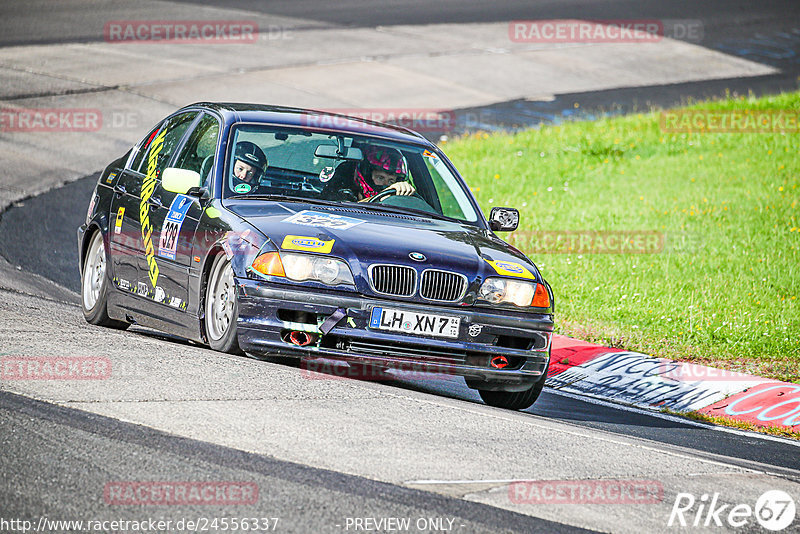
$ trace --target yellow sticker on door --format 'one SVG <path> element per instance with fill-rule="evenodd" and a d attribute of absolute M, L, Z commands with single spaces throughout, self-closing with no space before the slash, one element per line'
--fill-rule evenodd
<path fill-rule="evenodd" d="M 285 250 L 293 250 L 313 252 L 326 254 L 331 252 L 335 240 L 323 241 L 313 237 L 291 235 L 287 235 L 283 241 L 281 248 Z"/>
<path fill-rule="evenodd" d="M 124 207 L 119 207 L 116 217 L 114 230 L 115 234 L 120 234 L 121 232 L 124 215 L 125 209 Z"/>

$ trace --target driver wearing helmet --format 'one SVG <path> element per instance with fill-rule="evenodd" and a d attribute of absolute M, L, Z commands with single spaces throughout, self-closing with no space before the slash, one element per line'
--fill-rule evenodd
<path fill-rule="evenodd" d="M 376 146 L 368 146 L 365 150 L 365 158 L 356 170 L 356 183 L 361 191 L 362 200 L 376 195 L 386 189 L 394 189 L 396 195 L 409 196 L 416 192 L 414 187 L 406 181 L 407 173 L 405 161 L 399 150 L 392 148 Z"/>
<path fill-rule="evenodd" d="M 268 164 L 267 159 L 263 151 L 254 143 L 248 141 L 238 142 L 235 148 L 234 155 L 234 162 L 231 179 L 232 183 L 232 189 L 237 193 L 248 193 L 253 189 L 258 187 L 260 179 L 266 169 Z"/>
<path fill-rule="evenodd" d="M 363 201 L 373 197 L 382 191 L 393 189 L 396 195 L 409 196 L 416 192 L 414 187 L 406 181 L 407 176 L 406 163 L 400 151 L 393 148 L 369 145 L 363 149 L 364 157 L 357 165 L 353 162 L 346 162 L 339 165 L 322 193 L 322 198 L 333 200 L 343 200 Z"/>

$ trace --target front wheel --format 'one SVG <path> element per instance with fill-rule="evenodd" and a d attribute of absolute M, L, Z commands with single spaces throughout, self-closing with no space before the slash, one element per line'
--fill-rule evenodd
<path fill-rule="evenodd" d="M 549 363 L 540 378 L 528 389 L 517 392 L 502 391 L 478 390 L 483 401 L 488 405 L 495 407 L 513 410 L 523 410 L 533 405 L 540 395 L 545 384 Z"/>
<path fill-rule="evenodd" d="M 81 290 L 81 300 L 83 313 L 87 322 L 96 325 L 121 329 L 126 329 L 130 325 L 125 322 L 114 320 L 109 317 L 107 310 L 107 295 L 108 291 L 107 268 L 107 259 L 101 231 L 95 232 L 84 260 Z"/>
<path fill-rule="evenodd" d="M 231 264 L 225 255 L 221 254 L 214 259 L 209 275 L 205 293 L 205 312 L 204 323 L 208 344 L 212 349 L 222 352 L 239 354 L 241 351 L 238 345 L 237 334 L 238 305 L 236 295 L 236 289 Z"/>

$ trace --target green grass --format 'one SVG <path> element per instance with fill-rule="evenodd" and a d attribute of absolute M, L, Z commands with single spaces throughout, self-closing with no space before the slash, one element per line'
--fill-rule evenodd
<path fill-rule="evenodd" d="M 521 212 L 520 229 L 506 238 L 531 256 L 552 286 L 556 297 L 557 331 L 567 335 L 658 356 L 745 371 L 789 381 L 800 381 L 800 175 L 800 134 L 728 133 L 663 133 L 660 128 L 658 112 L 582 122 L 571 122 L 513 134 L 475 133 L 450 141 L 443 146 L 485 209 L 494 206 L 516 206 Z M 666 246 L 659 253 L 637 254 L 533 254 L 528 231 L 595 231 L 648 231 L 666 234 Z M 743 98 L 698 104 L 692 108 L 800 110 L 800 92 L 764 98 Z"/>

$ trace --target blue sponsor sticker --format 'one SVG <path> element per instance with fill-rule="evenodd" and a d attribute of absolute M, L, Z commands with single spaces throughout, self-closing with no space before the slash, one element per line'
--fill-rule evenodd
<path fill-rule="evenodd" d="M 192 198 L 185 195 L 178 194 L 171 203 L 168 214 L 163 223 L 160 237 L 158 255 L 170 259 L 175 260 L 179 234 L 184 220 L 188 211 L 192 204 Z"/>
<path fill-rule="evenodd" d="M 520 265 L 501 261 L 497 261 L 496 264 L 497 266 L 510 272 L 517 273 L 523 273 L 524 271 Z"/>
<path fill-rule="evenodd" d="M 325 246 L 325 243 L 318 240 L 312 239 L 295 239 L 291 242 L 298 246 L 306 247 L 311 248 L 320 248 Z"/>
<path fill-rule="evenodd" d="M 380 322 L 382 314 L 382 307 L 374 307 L 371 315 L 369 327 L 373 328 L 377 328 L 380 326 Z"/>

